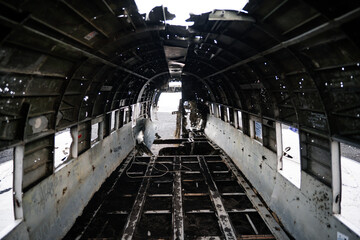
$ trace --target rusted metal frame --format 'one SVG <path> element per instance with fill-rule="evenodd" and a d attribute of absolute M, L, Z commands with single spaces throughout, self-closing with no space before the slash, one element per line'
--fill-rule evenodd
<path fill-rule="evenodd" d="M 243 44 L 255 51 L 258 52 L 258 50 L 251 46 L 247 43 L 242 40 L 241 40 L 234 38 L 231 36 L 223 34 L 223 32 L 217 35 L 224 35 L 233 39 L 233 41 L 230 45 L 230 47 L 238 41 L 242 42 L 242 44 Z M 224 50 L 229 54 L 236 58 L 238 58 L 237 56 L 232 53 L 232 51 L 228 50 L 231 48 L 220 48 L 216 45 L 209 43 L 206 44 L 211 45 L 216 47 L 221 50 L 221 51 L 216 53 L 215 56 L 216 57 L 219 53 Z M 242 106 L 240 98 L 238 96 L 238 101 L 240 101 L 240 106 Z M 207 33 L 209 34 L 212 32 Z M 235 82 L 237 82 L 236 80 Z"/>
<path fill-rule="evenodd" d="M 229 100 L 227 99 L 232 99 L 232 95 L 235 93 L 237 102 L 238 101 L 240 101 L 240 99 L 236 91 L 229 91 L 226 86 L 228 85 L 225 85 L 221 87 L 227 89 L 227 91 L 222 94 L 220 92 L 220 95 L 225 103 L 225 104 L 229 104 Z M 214 69 L 215 71 L 219 70 L 210 64 L 204 61 L 197 59 L 187 58 L 187 61 L 192 61 L 199 62 L 205 65 L 210 68 Z M 235 89 L 233 85 L 227 76 L 223 74 L 223 77 L 227 83 L 229 85 L 233 88 L 231 89 Z M 227 96 L 230 92 L 231 97 L 230 98 Z M 205 81 L 204 77 L 203 80 Z"/>
<path fill-rule="evenodd" d="M 288 240 L 289 238 L 277 221 L 276 221 L 268 210 L 266 206 L 263 205 L 263 204 L 249 185 L 241 175 L 237 168 L 235 166 L 229 158 L 228 158 L 223 150 L 219 150 L 224 154 L 220 156 L 223 158 L 224 162 L 229 168 L 232 171 L 236 178 L 239 185 L 243 187 L 247 196 L 254 206 L 276 239 Z M 212 144 L 217 146 L 216 144 L 212 143 Z"/>
<path fill-rule="evenodd" d="M 61 95 L 56 93 L 51 94 L 47 93 L 43 94 L 37 93 L 35 94 L 27 94 L 29 95 L 23 94 L 12 94 L 14 95 L 8 94 L 4 94 L 0 95 L 0 98 L 23 98 L 25 97 L 29 98 L 36 97 L 54 97 L 59 96 Z"/>
<path fill-rule="evenodd" d="M 42 20 L 37 18 L 34 16 L 30 16 L 30 20 L 31 19 L 53 30 L 61 34 L 62 35 L 67 37 L 84 46 L 85 46 L 90 49 L 94 49 L 94 47 L 87 43 L 78 39 L 67 33 L 49 24 Z M 24 27 L 27 29 L 27 28 L 31 28 L 25 25 Z"/>
<path fill-rule="evenodd" d="M 216 53 L 215 53 L 213 58 L 217 58 L 220 53 L 225 49 L 223 48 L 221 48 L 219 47 Z M 234 39 L 233 40 L 228 46 L 229 49 L 233 47 L 232 46 L 238 41 L 235 39 Z"/>
<path fill-rule="evenodd" d="M 329 165 L 327 165 L 323 163 L 316 159 L 309 156 L 302 156 L 302 158 L 304 158 L 309 161 L 314 162 L 319 165 L 320 165 L 325 168 L 328 169 L 330 169 L 331 171 L 332 165 L 331 167 L 331 162 L 330 160 Z"/>
<path fill-rule="evenodd" d="M 114 15 L 115 15 L 115 13 L 109 5 L 106 0 L 102 0 L 102 1 L 108 10 Z"/>
<path fill-rule="evenodd" d="M 15 74 L 24 75 L 45 77 L 54 78 L 63 78 L 64 76 L 65 75 L 57 74 L 53 74 L 47 73 L 45 74 L 40 72 L 36 72 L 24 70 L 14 69 L 5 69 L 1 67 L 0 68 L 0 72 L 8 74 L 14 73 Z"/>
<path fill-rule="evenodd" d="M 141 97 L 144 91 L 145 91 L 145 87 L 155 80 L 155 79 L 164 75 L 169 74 L 169 72 L 167 71 L 159 73 L 158 73 L 152 77 L 145 83 L 144 83 L 142 88 L 139 92 L 138 95 L 137 102 L 141 100 Z"/>
<path fill-rule="evenodd" d="M 99 76 L 101 76 L 105 75 L 105 68 L 109 66 L 103 65 L 98 72 L 94 75 L 92 79 L 88 81 L 86 87 L 85 85 L 85 89 L 87 90 L 83 91 L 81 98 L 82 99 L 78 109 L 77 110 L 78 114 L 77 119 L 78 122 L 80 119 L 80 110 L 84 101 L 83 101 L 85 96 L 88 95 L 88 92 L 92 84 L 96 81 Z M 93 114 L 96 101 L 98 97 L 97 93 L 93 104 L 91 109 L 91 113 L 89 113 L 89 117 L 87 118 L 91 118 L 94 117 Z M 99 75 L 102 74 L 104 75 Z M 110 69 L 109 71 L 111 71 Z"/>
<path fill-rule="evenodd" d="M 231 38 L 234 39 L 233 41 L 230 45 L 230 46 L 234 44 L 235 42 L 240 41 L 242 41 L 240 42 L 253 50 L 257 52 L 260 52 L 252 46 L 247 42 L 246 42 L 243 40 L 238 39 L 231 37 L 233 36 L 226 35 L 222 33 L 221 34 Z M 219 49 L 227 51 L 228 53 L 234 56 L 231 51 L 226 48 L 227 49 L 221 48 L 219 48 Z M 248 65 L 250 68 L 250 69 L 252 68 Z M 263 83 L 266 81 L 262 81 Z M 218 54 L 217 52 L 216 56 Z M 241 90 L 239 91 L 243 92 Z M 241 89 L 241 87 L 239 88 Z M 242 93 L 241 95 L 243 95 Z M 240 102 L 241 103 L 241 99 Z M 241 106 L 241 104 L 239 105 Z M 237 56 L 236 57 L 237 59 Z"/>
<path fill-rule="evenodd" d="M 20 26 L 19 23 L 13 21 L 9 19 L 2 16 L 0 16 L 0 20 L 1 19 L 16 25 L 29 31 L 53 41 L 85 55 L 86 57 L 95 59 L 102 63 L 111 67 L 113 67 L 125 72 L 129 73 L 143 79 L 147 80 L 149 79 L 128 69 L 120 66 L 109 61 L 93 53 L 91 53 L 85 50 L 71 44 L 58 39 L 40 31 L 28 26 L 22 25 Z M 52 27 L 47 24 L 39 20 L 41 24 L 45 24 L 45 26 Z M 34 19 L 34 17 L 32 17 L 32 19 L 38 21 L 38 19 Z M 65 34 L 65 36 L 69 34 L 63 33 Z"/>
<path fill-rule="evenodd" d="M 274 107 L 274 114 L 275 118 L 277 118 L 279 114 L 278 103 L 276 98 L 272 93 L 270 90 L 271 90 L 271 86 L 265 79 L 266 77 L 260 74 L 260 71 L 258 71 L 257 66 L 255 63 L 253 67 L 249 64 L 245 64 L 252 70 L 253 70 L 255 66 L 255 70 L 257 71 L 253 71 L 253 72 L 258 79 L 262 82 L 262 84 L 266 90 L 269 94 L 271 99 L 275 106 Z M 263 118 L 263 109 L 261 106 L 260 109 L 261 121 Z M 259 94 L 259 98 L 261 101 L 261 90 L 260 88 Z"/>
<path fill-rule="evenodd" d="M 198 210 L 194 210 L 186 211 L 186 214 L 202 213 L 216 213 L 212 210 L 206 209 L 202 209 Z"/>
<path fill-rule="evenodd" d="M 340 130 L 339 133 L 340 134 L 344 135 L 345 137 L 348 136 L 355 136 L 359 134 L 360 134 L 360 130 L 358 129 L 354 130 L 345 130 L 347 131 Z"/>
<path fill-rule="evenodd" d="M 26 102 L 22 104 L 20 112 L 20 117 L 16 118 L 20 120 L 19 126 L 17 130 L 18 131 L 14 140 L 6 140 L 6 142 L 7 142 L 5 146 L 0 146 L 0 151 L 3 150 L 5 150 L 11 147 L 14 147 L 24 145 L 25 142 L 26 144 L 26 141 L 25 136 L 26 138 L 25 132 L 29 117 L 31 106 L 29 103 Z"/>
<path fill-rule="evenodd" d="M 99 205 L 98 207 L 92 215 L 90 219 L 88 221 L 86 225 L 80 234 L 80 235 L 77 236 L 77 239 L 80 239 L 85 233 L 90 226 L 97 214 L 104 204 L 107 198 L 114 189 L 116 185 L 123 173 L 135 156 L 136 155 L 134 149 L 128 156 L 118 171 L 119 174 L 113 183 L 110 189 L 107 191 L 106 196 Z"/>
<path fill-rule="evenodd" d="M 203 83 L 207 88 L 210 93 L 209 92 L 212 101 L 214 102 L 216 101 L 213 89 L 212 88 L 208 82 L 204 79 L 203 79 L 197 75 L 189 72 L 184 71 L 183 74 L 188 75 L 194 77 L 199 81 Z"/>
<path fill-rule="evenodd" d="M 137 51 L 139 47 L 139 50 L 144 47 L 152 46 L 156 46 L 148 51 L 143 52 L 141 53 L 146 53 L 143 55 L 147 55 L 153 53 L 151 52 L 159 51 L 159 52 L 163 51 L 163 47 L 158 45 L 158 44 L 151 42 L 146 43 L 142 44 L 137 44 L 138 41 L 136 42 L 131 43 L 134 44 L 132 47 L 127 47 L 127 49 L 125 51 L 121 52 L 120 53 L 116 51 L 118 54 L 119 55 L 115 55 L 114 58 L 110 59 L 113 61 L 121 57 L 119 54 L 123 54 L 121 55 L 127 54 L 129 53 L 134 54 L 135 48 Z M 141 40 L 140 42 L 142 42 Z M 120 46 L 119 47 L 120 49 Z M 156 47 L 158 48 L 155 48 Z"/>
<path fill-rule="evenodd" d="M 307 46 L 300 49 L 300 51 L 305 51 L 309 49 L 318 47 L 319 46 L 335 42 L 348 38 L 347 37 L 345 34 L 340 34 L 342 35 L 337 35 L 330 37 L 327 38 L 312 44 L 313 45 L 307 45 Z"/>
<path fill-rule="evenodd" d="M 223 51 L 225 51 L 230 55 L 237 60 L 239 59 L 238 55 L 235 54 L 229 50 L 227 50 L 231 48 L 231 44 L 228 48 L 221 47 L 217 45 L 210 42 L 203 42 L 205 43 L 201 43 L 201 45 L 210 45 L 208 46 L 216 48 L 222 52 Z M 203 59 L 207 61 L 214 59 L 214 57 L 216 57 L 227 64 L 231 63 L 226 59 L 221 57 L 219 57 L 217 56 L 218 52 L 216 53 L 215 53 L 213 58 L 209 58 L 202 56 L 197 56 L 197 58 L 199 58 Z M 197 48 L 196 50 L 198 50 L 202 52 L 207 52 L 206 50 L 202 50 L 202 48 L 206 48 L 206 46 L 205 46 L 200 49 L 201 48 Z M 195 48 L 195 45 L 193 48 L 194 50 Z M 236 41 L 235 39 L 234 41 Z"/>
<path fill-rule="evenodd" d="M 235 230 L 234 230 L 228 214 L 225 209 L 224 205 L 221 199 L 220 194 L 213 179 L 212 178 L 206 162 L 203 156 L 198 156 L 198 159 L 201 170 L 202 168 L 202 173 L 204 177 L 204 179 L 209 189 L 209 195 L 214 206 L 216 211 L 219 223 L 220 226 L 224 235 L 225 239 L 229 240 L 233 239 L 233 240 L 237 239 L 236 237 Z"/>
<path fill-rule="evenodd" d="M 113 44 L 115 44 L 120 41 L 124 39 L 122 38 L 132 38 L 137 35 L 146 32 L 157 32 L 165 30 L 165 26 L 163 25 L 157 25 L 153 26 L 150 26 L 139 28 L 135 31 L 130 32 L 126 34 L 123 35 L 122 36 L 123 32 L 116 33 L 119 35 L 115 35 Z"/>
<path fill-rule="evenodd" d="M 152 156 L 149 163 L 145 174 L 140 187 L 131 211 L 129 215 L 123 231 L 123 236 L 120 238 L 123 240 L 131 240 L 133 237 L 135 233 L 136 226 L 140 220 L 141 214 L 144 206 L 146 194 L 149 184 L 150 180 L 149 175 L 150 177 L 157 157 Z"/>
<path fill-rule="evenodd" d="M 220 21 L 215 21 L 215 22 L 212 27 L 210 31 L 211 32 L 208 32 L 204 40 L 204 42 L 208 42 L 207 41 L 212 31 L 214 31 L 217 26 L 218 24 L 219 26 Z"/>
<path fill-rule="evenodd" d="M 254 70 L 254 74 L 258 76 L 265 88 L 269 90 L 268 93 L 269 91 L 270 96 L 275 104 L 275 108 L 277 106 L 279 106 L 275 96 L 272 93 L 269 83 L 268 85 L 266 80 L 265 82 L 265 77 L 263 76 L 260 77 L 258 73 L 257 75 Z M 298 120 L 298 115 L 294 101 L 294 98 L 290 98 L 296 117 Z M 274 37 L 273 35 L 266 31 L 262 28 L 259 29 L 279 42 L 278 38 Z M 274 113 L 275 118 L 279 118 L 280 110 L 281 109 L 275 109 L 278 111 Z M 271 66 L 274 64 L 270 64 L 271 68 L 272 68 L 277 72 L 277 70 L 279 68 Z M 263 58 L 270 63 L 273 62 L 263 56 Z M 246 44 L 246 45 L 257 51 L 256 49 L 251 46 L 247 43 Z M 246 63 L 243 65 L 248 65 L 251 69 L 254 67 L 250 67 L 250 63 Z M 264 109 L 261 109 L 261 118 L 263 117 L 262 110 Z M 291 94 L 290 89 L 285 91 L 289 91 L 290 96 Z M 255 23 L 255 27 L 258 27 L 257 23 L 256 25 Z M 285 84 L 285 81 L 282 81 L 283 84 Z M 276 74 L 279 76 L 282 74 Z M 278 79 L 281 81 L 281 78 Z M 258 72 L 260 71 L 255 71 Z"/>
<path fill-rule="evenodd" d="M 329 133 L 331 131 L 330 128 L 330 123 L 328 117 L 327 110 L 323 101 L 323 99 L 319 88 L 316 83 L 314 79 L 315 79 L 314 75 L 311 70 L 311 67 L 301 60 L 298 53 L 291 49 L 291 45 L 287 48 L 286 48 L 291 55 L 303 66 L 304 73 L 307 74 L 315 87 L 316 92 L 317 92 L 321 99 L 321 103 L 324 111 L 322 113 L 324 112 L 327 120 Z M 291 101 L 295 111 L 297 121 L 299 122 L 299 112 L 301 109 L 297 106 L 295 104 L 294 99 L 298 97 L 298 96 L 294 91 L 293 87 L 291 85 L 287 84 L 283 81 L 283 84 L 287 85 L 288 89 L 288 92 L 291 97 Z M 280 34 L 277 34 L 273 32 L 269 32 L 266 28 L 261 26 L 262 25 L 255 24 L 255 26 L 265 33 L 270 36 L 277 41 L 280 42 L 281 36 L 280 38 Z M 274 69 L 278 69 L 276 66 Z M 286 76 L 285 79 L 286 81 Z"/>
<path fill-rule="evenodd" d="M 173 189 L 173 197 L 172 201 L 173 205 L 173 239 L 176 240 L 180 240 L 184 239 L 184 225 L 183 204 L 182 193 L 181 172 L 181 161 L 179 156 L 175 156 L 177 157 L 174 157 L 174 161 L 173 168 L 175 172 L 174 174 Z"/>
<path fill-rule="evenodd" d="M 75 62 L 74 59 L 72 59 L 62 56 L 58 54 L 54 54 L 54 53 L 39 49 L 29 45 L 25 45 L 19 42 L 7 41 L 6 40 L 7 45 L 14 45 L 17 49 L 21 49 L 19 48 L 30 50 L 43 54 L 63 60 L 71 62 Z"/>
<path fill-rule="evenodd" d="M 75 64 L 71 72 L 69 73 L 70 77 L 65 77 L 65 81 L 59 94 L 60 96 L 59 100 L 58 101 L 55 105 L 54 107 L 55 113 L 54 129 L 56 130 L 56 120 L 57 116 L 60 111 L 60 108 L 62 103 L 65 96 L 66 91 L 69 85 L 73 79 L 79 69 L 85 64 L 88 59 L 84 59 Z M 79 119 L 77 118 L 75 121 L 76 121 Z M 72 105 L 71 103 L 70 105 Z"/>
<path fill-rule="evenodd" d="M 76 9 L 70 4 L 65 0 L 60 0 L 60 2 L 61 2 L 74 12 L 89 24 L 98 31 L 104 36 L 107 38 L 109 38 L 108 34 L 106 34 L 103 30 L 98 27 L 90 20 L 80 12 Z"/>
<path fill-rule="evenodd" d="M 149 214 L 147 215 L 152 214 L 171 214 L 173 213 L 169 210 L 147 210 L 146 212 L 145 210 L 143 214 Z"/>
<path fill-rule="evenodd" d="M 294 26 L 284 32 L 280 33 L 283 35 L 285 35 L 290 32 L 300 27 L 309 22 L 310 22 L 320 16 L 322 15 L 320 13 L 316 13 L 318 14 L 315 14 L 311 17 Z"/>
<path fill-rule="evenodd" d="M 242 60 L 237 63 L 223 69 L 215 73 L 209 75 L 204 78 L 209 78 L 227 71 L 231 69 L 253 61 L 263 57 L 266 55 L 276 52 L 282 49 L 287 48 L 293 45 L 300 43 L 326 31 L 330 30 L 341 25 L 354 19 L 360 15 L 360 8 L 357 8 L 339 17 L 329 21 L 313 29 L 308 31 L 288 40 L 282 42 L 277 45 L 243 60 Z"/>
<path fill-rule="evenodd" d="M 329 114 L 341 117 L 351 118 L 355 119 L 359 119 L 359 117 L 356 117 L 358 116 L 348 114 L 335 112 L 332 112 Z"/>
<path fill-rule="evenodd" d="M 324 111 L 319 109 L 312 109 L 302 108 L 298 107 L 297 109 L 301 111 L 304 111 L 318 113 L 324 113 Z"/>
<path fill-rule="evenodd" d="M 263 22 L 268 18 L 274 13 L 278 10 L 285 4 L 289 1 L 287 0 L 285 0 L 279 4 L 265 16 L 261 19 L 261 22 Z"/>
<path fill-rule="evenodd" d="M 130 76 L 131 75 L 127 75 L 122 82 L 118 85 L 116 91 L 115 89 L 115 93 L 117 92 L 125 85 L 129 83 L 127 81 Z M 155 62 L 162 61 L 162 60 L 157 59 L 157 60 L 149 62 L 147 62 L 137 67 L 135 70 L 136 71 L 141 68 L 147 65 Z M 116 94 L 114 94 L 114 95 L 111 101 L 111 105 L 112 107 L 115 99 Z M 143 89 L 144 87 L 150 80 L 151 82 L 154 77 L 151 78 L 144 84 Z M 141 101 L 140 100 L 139 97 L 138 95 L 137 102 Z M 141 90 L 138 91 L 141 92 Z M 155 76 L 157 76 L 156 74 Z"/>
<path fill-rule="evenodd" d="M 247 219 L 254 231 L 256 235 L 258 235 L 258 231 L 252 221 L 249 215 L 247 214 L 245 214 L 245 215 Z"/>
<path fill-rule="evenodd" d="M 23 26 L 24 23 L 30 18 L 30 14 L 29 14 L 19 23 L 18 23 L 14 21 L 9 19 L 7 20 L 6 21 L 12 25 L 13 25 L 12 29 L 0 42 L 0 46 L 2 46 L 13 33 L 21 27 L 19 26 Z M 4 2 L 1 2 L 0 4 L 4 4 L 7 7 L 11 8 L 13 10 L 18 12 L 18 10 L 14 8 L 10 5 Z M 0 16 L 0 19 L 6 20 L 4 18 Z"/>
<path fill-rule="evenodd" d="M 259 240 L 272 239 L 276 239 L 273 235 L 263 234 L 261 235 L 240 235 L 242 236 L 237 239 L 239 240 Z"/>

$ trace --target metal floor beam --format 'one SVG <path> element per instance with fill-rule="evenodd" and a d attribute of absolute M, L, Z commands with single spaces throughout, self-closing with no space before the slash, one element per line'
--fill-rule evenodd
<path fill-rule="evenodd" d="M 205 239 L 289 239 L 286 234 L 264 204 L 257 196 L 232 162 L 218 147 L 205 139 L 201 139 L 207 146 L 202 149 L 191 149 L 188 155 L 176 155 L 145 157 L 137 156 L 133 158 L 131 162 L 127 161 L 121 166 L 122 172 L 112 185 L 112 190 L 108 192 L 99 206 L 92 207 L 97 211 L 83 214 L 64 239 Z M 190 152 L 202 152 L 202 155 L 190 155 Z M 215 155 L 208 155 L 206 151 L 220 153 Z M 93 199 L 90 203 L 96 205 L 97 201 Z M 86 220 L 86 216 L 91 216 L 91 221 Z M 210 143 L 213 149 L 209 149 L 208 144 Z M 200 143 L 196 148 L 202 148 Z"/>

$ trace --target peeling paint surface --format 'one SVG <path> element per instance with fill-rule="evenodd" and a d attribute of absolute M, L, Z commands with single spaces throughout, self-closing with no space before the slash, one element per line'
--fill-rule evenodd
<path fill-rule="evenodd" d="M 277 167 L 277 157 L 275 153 L 265 148 L 260 144 L 249 137 L 234 129 L 230 124 L 226 123 L 215 117 L 209 116 L 205 131 L 206 135 L 227 153 L 242 172 L 255 188 L 272 210 L 276 213 L 287 230 L 297 239 L 334 239 L 336 236 L 336 231 L 339 230 L 349 236 L 350 240 L 359 238 L 334 216 L 331 209 L 332 199 L 331 189 L 308 174 L 302 171 L 301 174 L 301 185 L 300 190 L 280 174 L 276 171 Z M 224 137 L 221 131 L 225 131 L 229 134 Z M 266 162 L 261 157 L 261 155 L 266 156 Z M 263 168 L 258 167 L 262 161 Z"/>

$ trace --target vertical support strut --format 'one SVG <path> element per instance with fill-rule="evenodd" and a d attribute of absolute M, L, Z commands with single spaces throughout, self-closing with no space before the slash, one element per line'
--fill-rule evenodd
<path fill-rule="evenodd" d="M 14 176 L 13 182 L 14 202 L 14 209 L 15 219 L 21 219 L 23 218 L 22 197 L 22 189 L 23 169 L 23 161 L 25 148 L 24 145 L 20 145 L 15 147 L 14 160 L 14 172 L 13 176 Z"/>
<path fill-rule="evenodd" d="M 228 214 L 221 199 L 221 197 L 213 179 L 212 178 L 206 162 L 203 156 L 200 157 L 198 156 L 199 163 L 201 168 L 203 172 L 204 177 L 209 189 L 209 194 L 217 213 L 219 221 L 220 226 L 225 236 L 225 239 L 229 240 L 233 240 L 237 239 L 232 225 Z"/>
<path fill-rule="evenodd" d="M 173 168 L 175 173 L 174 172 L 173 193 L 173 239 L 177 240 L 181 240 L 184 239 L 184 224 L 183 207 L 182 194 L 181 173 L 181 164 L 180 157 L 175 157 L 174 162 Z"/>

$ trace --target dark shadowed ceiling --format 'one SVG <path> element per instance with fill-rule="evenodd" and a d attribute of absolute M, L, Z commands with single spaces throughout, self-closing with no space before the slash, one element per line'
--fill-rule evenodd
<path fill-rule="evenodd" d="M 248 13 L 229 11 L 216 11 L 191 17 L 196 23 L 190 28 L 164 25 L 162 16 L 154 14 L 148 22 L 138 12 L 133 0 L 116 1 L 108 0 L 16 0 L 10 1 L 0 0 L 0 7 L 0 148 L 23 139 L 26 119 L 43 116 L 48 119 L 50 129 L 56 131 L 121 107 L 141 101 L 154 100 L 169 79 L 183 80 L 183 99 L 219 103 L 240 109 L 256 116 L 287 122 L 324 136 L 341 138 L 353 142 L 360 141 L 360 20 L 360 2 L 352 0 L 335 1 L 285 0 L 253 0 L 244 8 Z"/>

